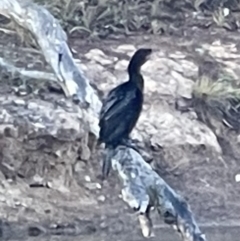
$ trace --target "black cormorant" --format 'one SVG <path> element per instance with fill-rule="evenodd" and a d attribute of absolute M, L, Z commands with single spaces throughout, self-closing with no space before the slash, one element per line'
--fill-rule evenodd
<path fill-rule="evenodd" d="M 141 48 L 135 52 L 129 63 L 128 68 L 129 80 L 121 84 L 110 91 L 107 97 L 103 102 L 102 108 L 100 114 L 100 119 L 99 123 L 100 129 L 98 144 L 105 143 L 105 147 L 109 153 L 107 153 L 107 156 L 103 162 L 103 167 L 102 172 L 103 178 L 107 177 L 109 173 L 111 164 L 111 152 L 119 145 L 128 143 L 130 133 L 136 124 L 141 112 L 143 103 L 143 96 L 144 80 L 142 75 L 140 71 L 141 67 L 148 59 L 152 51 L 151 49 Z"/>

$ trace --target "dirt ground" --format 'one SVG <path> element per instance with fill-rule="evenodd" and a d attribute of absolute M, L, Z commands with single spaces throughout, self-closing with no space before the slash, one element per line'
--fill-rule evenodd
<path fill-rule="evenodd" d="M 135 49 L 142 46 L 151 46 L 154 50 L 152 58 L 143 68 L 143 74 L 145 78 L 145 99 L 144 110 L 133 136 L 143 142 L 152 165 L 169 184 L 187 198 L 198 221 L 209 236 L 209 240 L 234 240 L 236 229 L 230 230 L 229 226 L 239 226 L 240 202 L 240 184 L 235 181 L 235 177 L 240 171 L 238 153 L 239 146 L 235 142 L 238 138 L 238 134 L 230 132 L 226 138 L 232 142 L 233 152 L 219 153 L 219 146 L 214 135 L 209 128 L 198 121 L 194 113 L 181 113 L 175 109 L 174 104 L 177 96 L 189 96 L 191 92 L 191 87 L 197 76 L 197 69 L 200 62 L 204 57 L 204 51 L 218 60 L 223 62 L 237 74 L 240 70 L 239 39 L 239 32 L 230 33 L 223 29 L 215 29 L 205 30 L 197 28 L 189 28 L 171 36 L 138 36 L 98 42 L 94 41 L 81 41 L 77 39 L 70 39 L 69 44 L 76 52 L 75 57 L 81 59 L 81 66 L 88 77 L 101 91 L 105 93 L 116 84 L 126 80 L 127 76 L 125 71 L 129 58 Z M 40 149 L 29 149 L 29 141 L 18 140 L 8 137 L 1 137 L 0 144 L 1 149 L 0 154 L 0 219 L 0 235 L 9 240 L 30 240 L 34 237 L 45 240 L 59 240 L 77 239 L 88 240 L 90 236 L 92 240 L 109 240 L 113 238 L 119 240 L 143 240 L 138 225 L 137 218 L 121 199 L 120 193 L 121 187 L 115 173 L 112 173 L 107 182 L 101 183 L 99 178 L 101 159 L 101 151 L 96 151 L 88 161 L 82 160 L 78 156 L 72 161 L 73 154 L 63 160 L 59 160 L 51 155 L 51 151 L 47 150 L 52 140 L 45 137 L 40 138 L 34 145 L 43 145 Z M 33 69 L 41 69 L 46 66 L 39 64 L 42 57 L 37 53 L 31 52 L 26 55 L 27 50 L 23 50 L 18 47 L 18 40 L 16 36 L 7 36 L 2 34 L 0 38 L 0 47 L 5 57 L 18 63 L 18 66 L 27 66 Z M 161 235 L 161 240 L 175 240 L 175 234 L 155 215 L 154 220 L 156 239 Z M 2 76 L 0 92 L 0 98 L 14 95 L 11 90 L 14 83 L 8 83 Z M 51 180 L 51 185 L 38 187 L 31 185 L 34 180 Z M 69 179 L 70 183 L 66 184 L 64 171 L 69 165 L 72 172 Z M 36 100 L 39 96 L 33 93 L 23 98 L 25 101 Z M 55 140 L 59 149 L 66 148 L 67 143 Z M 28 82 L 34 88 L 47 88 L 38 83 Z M 63 97 L 59 94 L 51 94 L 53 100 Z M 69 141 L 70 147 L 75 144 Z"/>

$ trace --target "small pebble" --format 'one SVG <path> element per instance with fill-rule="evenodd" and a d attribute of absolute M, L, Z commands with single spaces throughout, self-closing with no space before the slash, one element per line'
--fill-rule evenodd
<path fill-rule="evenodd" d="M 54 229 L 58 227 L 58 224 L 54 223 L 51 223 L 49 227 L 49 228 Z"/>
<path fill-rule="evenodd" d="M 89 176 L 85 176 L 85 181 L 87 182 L 91 182 L 91 178 Z"/>
<path fill-rule="evenodd" d="M 47 187 L 51 189 L 52 189 L 53 185 L 52 182 L 48 181 L 47 183 Z"/>
<path fill-rule="evenodd" d="M 56 156 L 58 157 L 62 157 L 62 151 L 61 150 L 57 150 L 55 153 Z"/>
<path fill-rule="evenodd" d="M 38 104 L 37 104 L 33 102 L 32 102 L 28 104 L 28 109 L 38 109 Z"/>
<path fill-rule="evenodd" d="M 235 176 L 235 180 L 236 182 L 240 182 L 240 174 L 236 174 Z"/>
<path fill-rule="evenodd" d="M 39 128 L 43 128 L 44 130 L 45 126 L 43 124 L 39 123 L 34 123 L 34 127 Z"/>
<path fill-rule="evenodd" d="M 15 201 L 15 205 L 18 206 L 22 205 L 21 204 L 20 201 L 16 200 L 18 201 Z"/>
<path fill-rule="evenodd" d="M 84 185 L 87 189 L 92 190 L 96 190 L 97 189 L 96 184 L 97 183 L 85 183 Z"/>
<path fill-rule="evenodd" d="M 116 48 L 115 51 L 119 52 L 123 52 L 136 51 L 136 49 L 134 45 L 128 44 L 123 44 L 125 45 L 121 45 Z"/>
<path fill-rule="evenodd" d="M 98 201 L 104 202 L 106 199 L 106 197 L 102 195 L 98 197 Z"/>
<path fill-rule="evenodd" d="M 80 161 L 76 162 L 76 163 L 74 167 L 74 171 L 76 172 L 80 172 L 84 170 L 84 167 L 87 165 L 83 162 Z M 87 181 L 86 179 L 85 181 Z"/>
<path fill-rule="evenodd" d="M 86 57 L 93 58 L 91 57 L 97 55 L 104 56 L 105 56 L 105 54 L 102 50 L 95 48 L 97 49 L 92 49 L 86 54 L 85 55 Z"/>
<path fill-rule="evenodd" d="M 33 181 L 37 183 L 42 183 L 43 182 L 43 178 L 40 176 L 41 175 L 35 174 L 33 178 Z"/>
<path fill-rule="evenodd" d="M 101 224 L 100 222 L 100 228 L 104 229 L 108 227 L 106 226 L 108 226 L 106 222 L 102 222 Z"/>
<path fill-rule="evenodd" d="M 17 105 L 25 105 L 25 101 L 21 99 L 15 99 L 17 100 L 13 100 L 13 103 Z"/>
<path fill-rule="evenodd" d="M 170 54 L 169 55 L 170 58 L 178 59 L 182 59 L 186 58 L 186 54 L 185 56 L 182 52 L 177 51 L 177 52 Z"/>

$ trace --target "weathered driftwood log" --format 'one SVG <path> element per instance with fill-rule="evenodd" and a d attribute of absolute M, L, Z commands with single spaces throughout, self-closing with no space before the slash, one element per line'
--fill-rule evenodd
<path fill-rule="evenodd" d="M 151 229 L 152 223 L 150 217 L 150 209 L 153 208 L 157 209 L 158 213 L 163 217 L 165 222 L 173 226 L 181 234 L 183 241 L 202 241 L 206 240 L 204 234 L 202 234 L 193 216 L 190 208 L 186 201 L 178 194 L 154 171 L 149 164 L 145 162 L 139 153 L 132 149 L 121 146 L 119 146 L 112 160 L 113 169 L 116 169 L 123 183 L 122 195 L 124 201 L 128 203 L 132 208 L 139 211 L 139 219 L 144 237 L 151 235 Z"/>
<path fill-rule="evenodd" d="M 133 208 L 139 210 L 139 219 L 144 237 L 151 235 L 151 221 L 149 216 L 151 208 L 156 208 L 160 215 L 163 216 L 166 223 L 170 224 L 180 232 L 183 240 L 188 241 L 204 241 L 205 238 L 198 227 L 194 219 L 190 208 L 184 199 L 171 188 L 166 183 L 144 160 L 137 152 L 129 148 L 121 147 L 117 148 L 112 161 L 112 166 L 117 172 L 123 183 L 123 199 Z M 24 28 L 32 33 L 36 40 L 46 60 L 51 66 L 54 72 L 65 92 L 66 96 L 77 95 L 82 103 L 86 102 L 90 105 L 93 115 L 97 116 L 101 104 L 98 98 L 95 94 L 88 81 L 75 64 L 66 42 L 66 35 L 58 23 L 47 10 L 32 3 L 14 0 L 1 0 L 0 5 L 0 12 L 12 19 Z M 31 104 L 26 107 L 24 102 L 5 102 L 2 99 L 1 108 L 1 125 L 4 129 L 4 122 L 15 125 L 22 121 L 33 129 L 33 133 L 40 133 L 58 138 L 64 138 L 64 131 L 62 136 L 60 130 L 69 130 L 72 126 L 65 126 L 68 124 L 72 125 L 77 123 L 78 118 L 83 117 L 84 121 L 89 124 L 91 115 L 81 115 L 81 111 L 79 107 L 69 113 L 58 108 L 55 113 L 49 113 L 45 110 L 40 110 L 37 105 Z M 86 131 L 90 131 L 97 134 L 96 121 L 94 125 L 85 125 L 89 130 L 79 126 L 79 135 Z M 63 113 L 68 120 L 64 123 L 59 123 L 61 113 Z M 62 56 L 59 69 L 59 55 L 63 55 Z M 18 69 L 13 69 L 16 71 L 23 73 Z M 9 104 L 14 106 L 9 109 Z M 73 140 L 78 137 L 72 136 Z M 76 130 L 76 125 L 72 128 Z M 9 66 L 5 63 L 5 67 Z M 10 112 L 6 111 L 7 108 Z"/>
<path fill-rule="evenodd" d="M 101 107 L 101 102 L 81 70 L 77 66 L 73 58 L 70 50 L 67 44 L 67 37 L 60 25 L 48 11 L 42 7 L 29 1 L 5 0 L 0 2 L 0 13 L 9 18 L 10 18 L 19 25 L 31 33 L 39 46 L 46 61 L 52 68 L 57 78 L 59 83 L 64 91 L 66 96 L 69 97 L 76 95 L 82 104 L 90 107 L 88 113 L 89 114 L 96 117 Z M 98 135 L 98 128 L 96 120 L 95 121 L 91 120 L 90 123 L 92 131 L 95 135 Z"/>

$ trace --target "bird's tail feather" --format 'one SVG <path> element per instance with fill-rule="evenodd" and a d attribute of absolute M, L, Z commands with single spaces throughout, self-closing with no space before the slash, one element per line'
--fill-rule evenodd
<path fill-rule="evenodd" d="M 101 139 L 98 139 L 97 142 L 97 146 L 101 145 L 102 142 Z"/>

